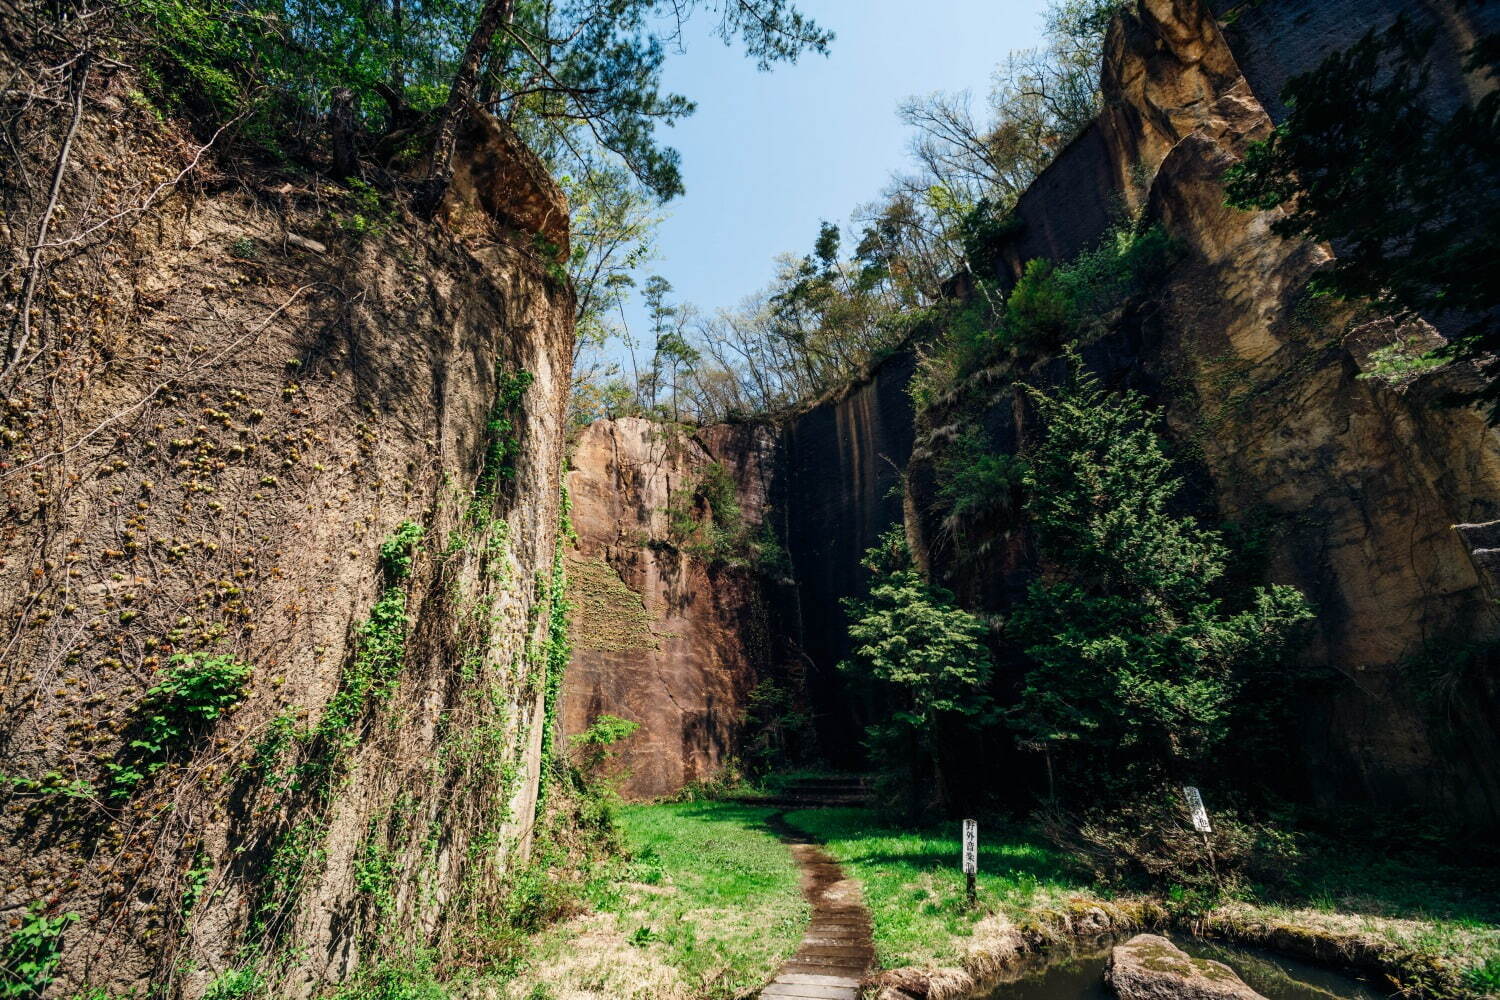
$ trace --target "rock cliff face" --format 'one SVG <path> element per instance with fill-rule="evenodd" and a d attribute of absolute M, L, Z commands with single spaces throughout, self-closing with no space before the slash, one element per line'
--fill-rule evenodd
<path fill-rule="evenodd" d="M 580 734 L 602 713 L 635 721 L 641 728 L 620 747 L 614 765 L 622 794 L 640 799 L 673 793 L 692 781 L 712 778 L 735 752 L 750 692 L 772 657 L 768 600 L 762 575 L 745 564 L 700 552 L 672 526 L 673 517 L 712 517 L 695 494 L 710 464 L 731 470 L 743 525 L 752 531 L 768 513 L 767 494 L 774 471 L 774 440 L 768 428 L 752 425 L 716 426 L 693 431 L 636 418 L 597 422 L 585 429 L 574 450 L 568 479 L 577 544 L 568 553 L 568 594 L 571 602 L 573 658 L 564 682 L 561 719 L 564 734 Z"/>
<path fill-rule="evenodd" d="M 5 378 L 2 497 L 0 754 L 9 789 L 2 821 L 3 910 L 14 926 L 32 905 L 50 916 L 77 915 L 63 933 L 59 993 L 81 983 L 121 992 L 146 986 L 198 996 L 225 971 L 251 967 L 291 995 L 343 978 L 397 935 L 417 946 L 455 949 L 477 910 L 493 903 L 505 873 L 527 857 L 548 727 L 548 662 L 573 301 L 516 227 L 542 204 L 565 217 L 563 198 L 525 151 L 471 130 L 447 214 L 467 214 L 462 234 L 412 220 L 391 205 L 357 205 L 312 177 L 238 175 L 130 99 L 131 80 L 118 65 L 91 76 L 52 235 L 24 362 Z M 248 666 L 245 694 L 218 718 L 193 715 L 204 694 L 161 692 L 170 671 Z M 14 172 L 2 188 L 10 238 L 32 240 L 41 203 Z M 58 119 L 30 120 L 27 171 L 43 177 L 60 148 Z M 527 211 L 480 225 L 510 198 Z M 404 521 L 413 545 L 381 548 Z"/>
<path fill-rule="evenodd" d="M 1436 808 L 1476 824 L 1500 823 L 1500 695 L 1481 667 L 1421 673 L 1408 662 L 1422 651 L 1494 634 L 1493 582 L 1474 562 L 1486 558 L 1488 529 L 1469 529 L 1469 542 L 1452 526 L 1500 518 L 1500 440 L 1478 412 L 1435 405 L 1445 390 L 1470 376 L 1451 367 L 1396 385 L 1368 376 L 1370 349 L 1394 338 L 1389 322 L 1308 296 L 1305 284 L 1329 250 L 1272 236 L 1273 215 L 1225 208 L 1221 174 L 1272 126 L 1275 89 L 1327 50 L 1294 39 L 1311 22 L 1328 44 L 1347 44 L 1364 31 L 1310 2 L 1247 6 L 1229 37 L 1201 0 L 1144 0 L 1122 16 L 1109 37 L 1104 70 L 1105 112 L 1024 194 L 1017 211 L 1024 225 L 1002 252 L 1012 278 L 1035 255 L 1064 260 L 1097 240 L 1121 207 L 1145 212 L 1175 240 L 1181 253 L 1161 287 L 1117 316 L 1108 334 L 1084 348 L 1084 361 L 1112 386 L 1137 388 L 1162 406 L 1178 454 L 1205 517 L 1266 527 L 1265 578 L 1300 587 L 1318 607 L 1318 633 L 1303 655 L 1338 679 L 1305 706 L 1296 773 L 1283 778 L 1288 791 L 1317 801 Z M 833 666 L 846 652 L 838 600 L 861 586 L 858 556 L 882 529 L 904 517 L 925 565 L 973 607 L 1002 613 L 1037 569 L 1025 532 L 1008 531 L 962 559 L 940 541 L 940 505 L 933 489 L 933 458 L 971 416 L 938 406 L 914 425 L 905 391 L 914 359 L 897 354 L 861 384 L 780 424 L 772 506 L 789 512 L 783 534 L 797 586 L 782 621 L 811 664 L 810 691 L 822 716 L 825 748 L 854 747 L 864 712 L 857 693 L 843 690 Z M 977 419 L 999 451 L 1023 450 L 1036 421 L 1015 383 L 1045 384 L 1063 371 L 1055 358 L 1026 371 L 985 371 L 968 388 L 985 398 Z M 1449 21 L 1439 25 L 1442 44 L 1454 49 L 1479 26 Z M 1432 99 L 1440 106 L 1471 84 L 1439 74 Z M 1247 46 L 1249 77 L 1237 59 L 1236 40 Z M 1424 326 L 1400 332 L 1436 339 L 1441 332 Z M 1407 5 L 1418 18 L 1434 16 L 1422 5 Z"/>
<path fill-rule="evenodd" d="M 1144 390 L 1163 406 L 1178 448 L 1224 520 L 1270 525 L 1268 578 L 1301 587 L 1319 609 L 1319 636 L 1306 655 L 1342 676 L 1328 701 L 1306 707 L 1303 753 L 1311 792 L 1324 800 L 1351 799 L 1389 807 L 1422 802 L 1486 824 L 1500 820 L 1493 681 L 1479 676 L 1418 679 L 1402 664 L 1435 639 L 1468 640 L 1494 631 L 1492 595 L 1453 524 L 1494 519 L 1500 506 L 1500 440 L 1478 412 L 1434 405 L 1444 389 L 1466 374 L 1447 370 L 1398 388 L 1364 375 L 1371 346 L 1391 340 L 1390 324 L 1309 298 L 1305 282 L 1328 254 L 1324 248 L 1281 240 L 1268 232 L 1273 213 L 1245 213 L 1225 207 L 1221 175 L 1272 123 L 1207 8 L 1197 2 L 1150 0 L 1124 16 L 1111 33 L 1105 63 L 1106 110 L 1096 127 L 1100 136 L 1071 147 L 1048 173 L 1112 175 L 1119 200 L 1144 209 L 1178 243 L 1182 254 L 1159 292 L 1118 321 L 1112 334 L 1085 350 L 1085 360 L 1112 384 Z M 1010 379 L 1049 380 L 1055 367 L 1001 376 L 984 421 L 1002 447 L 1020 447 L 1031 430 L 1028 409 Z M 960 588 L 1003 610 L 1006 594 L 992 582 L 1029 571 L 1024 547 L 996 547 L 1003 557 L 952 570 Z M 914 474 L 951 431 L 937 412 L 919 440 Z M 1065 205 L 1042 198 L 1025 206 L 1031 213 L 1068 212 Z M 1449 701 L 1434 686 L 1452 685 L 1467 693 Z M 1052 191 L 1046 175 L 1036 190 Z"/>

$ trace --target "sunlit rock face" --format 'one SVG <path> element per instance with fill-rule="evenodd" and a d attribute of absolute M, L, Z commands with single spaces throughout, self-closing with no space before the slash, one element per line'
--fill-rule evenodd
<path fill-rule="evenodd" d="M 307 995 L 365 963 L 378 926 L 444 951 L 499 894 L 507 871 L 527 857 L 537 801 L 546 695 L 534 658 L 544 642 L 560 512 L 563 422 L 573 342 L 573 293 L 548 273 L 515 217 L 492 214 L 509 196 L 553 219 L 566 217 L 566 203 L 533 156 L 470 134 L 458 151 L 462 178 L 445 207 L 469 220 L 459 233 L 390 208 L 357 234 L 330 216 L 329 192 L 296 187 L 190 186 L 150 214 L 123 213 L 98 244 L 53 271 L 79 324 L 100 329 L 99 350 L 71 351 L 61 392 L 24 372 L 6 405 L 36 410 L 24 433 L 6 437 L 6 512 L 0 544 L 0 612 L 8 624 L 0 705 L 0 770 L 39 783 L 35 794 L 9 798 L 0 836 L 5 910 L 20 914 L 32 901 L 79 917 L 63 934 L 58 993 L 89 985 L 123 995 L 158 986 L 200 996 L 219 972 L 259 963 L 277 995 Z M 123 78 L 87 101 L 60 201 L 70 219 L 96 218 L 100 193 L 129 200 L 180 170 L 192 143 L 132 100 Z M 211 725 L 188 725 L 120 792 L 108 765 L 130 760 L 143 698 L 184 656 L 228 658 L 249 668 L 244 696 Z M 507 413 L 505 472 L 481 489 L 497 381 L 523 371 L 532 384 Z M 424 530 L 404 578 L 394 582 L 380 546 L 406 520 Z M 373 611 L 393 591 L 396 610 L 376 628 L 399 652 L 370 667 Z M 55 773 L 69 782 L 67 795 L 45 790 Z"/>
<path fill-rule="evenodd" d="M 634 418 L 597 422 L 584 430 L 573 452 L 568 480 L 577 540 L 567 558 L 572 619 L 573 656 L 564 685 L 561 716 L 564 733 L 578 735 L 602 714 L 617 715 L 640 725 L 611 762 L 621 793 L 637 799 L 674 793 L 688 783 L 713 778 L 733 755 L 744 721 L 748 696 L 772 657 L 772 635 L 763 574 L 732 553 L 725 559 L 700 550 L 671 525 L 673 513 L 711 520 L 713 512 L 692 498 L 708 466 L 716 463 L 730 472 L 744 529 L 752 535 L 768 512 L 767 497 L 774 471 L 774 438 L 768 428 L 746 424 L 692 429 Z"/>

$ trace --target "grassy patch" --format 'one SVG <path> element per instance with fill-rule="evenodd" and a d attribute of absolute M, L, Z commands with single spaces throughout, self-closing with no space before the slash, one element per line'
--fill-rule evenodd
<path fill-rule="evenodd" d="M 977 921 L 998 912 L 1018 921 L 1032 909 L 1052 906 L 1084 886 L 1065 873 L 1065 858 L 1023 827 L 981 823 L 978 884 L 979 906 L 971 911 L 964 906 L 964 879 L 959 866 L 961 836 L 958 822 L 915 831 L 887 824 L 872 810 L 848 808 L 788 812 L 786 821 L 823 841 L 827 849 L 861 884 L 873 918 L 875 947 L 881 964 L 886 968 L 930 963 L 955 965 Z"/>
<path fill-rule="evenodd" d="M 633 860 L 627 872 L 631 882 L 622 882 L 601 907 L 616 912 L 629 939 L 661 950 L 667 962 L 678 969 L 691 986 L 707 997 L 736 997 L 764 983 L 796 948 L 808 917 L 808 908 L 801 895 L 797 868 L 785 844 L 764 824 L 772 809 L 726 803 L 684 803 L 623 807 L 617 817 Z"/>
<path fill-rule="evenodd" d="M 1474 989 L 1489 988 L 1488 981 L 1500 967 L 1500 876 L 1492 869 L 1461 867 L 1415 856 L 1395 857 L 1346 848 L 1320 850 L 1298 871 L 1291 888 L 1233 907 L 1257 915 L 1335 932 L 1371 935 L 1437 958 L 1459 970 Z"/>
<path fill-rule="evenodd" d="M 586 992 L 614 997 L 708 998 L 719 1000 L 752 995 L 796 949 L 808 917 L 796 866 L 786 846 L 765 823 L 774 809 L 719 802 L 621 806 L 616 818 L 629 855 L 590 887 L 591 901 L 599 911 L 547 931 L 535 938 L 516 979 L 507 986 L 507 997 L 561 997 Z"/>

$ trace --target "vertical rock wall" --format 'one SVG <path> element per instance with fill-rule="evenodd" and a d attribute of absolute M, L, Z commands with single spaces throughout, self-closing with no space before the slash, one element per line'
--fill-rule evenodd
<path fill-rule="evenodd" d="M 761 574 L 750 565 L 691 551 L 691 543 L 672 530 L 669 506 L 686 515 L 709 518 L 713 512 L 696 508 L 691 497 L 707 466 L 717 462 L 732 473 L 744 525 L 752 531 L 768 513 L 767 493 L 774 471 L 774 437 L 761 425 L 723 425 L 696 430 L 634 418 L 596 422 L 584 430 L 573 452 L 568 480 L 577 542 L 567 555 L 574 655 L 564 683 L 561 718 L 564 733 L 578 735 L 603 713 L 637 722 L 639 730 L 619 747 L 614 765 L 622 794 L 641 799 L 673 793 L 692 781 L 713 778 L 735 751 L 750 693 L 771 657 L 767 599 Z"/>
<path fill-rule="evenodd" d="M 547 720 L 547 652 L 574 303 L 512 219 L 497 219 L 475 193 L 552 205 L 551 218 L 566 218 L 566 205 L 534 157 L 470 129 L 448 215 L 469 220 L 451 228 L 419 223 L 388 202 L 374 212 L 310 175 L 270 175 L 205 152 L 133 100 L 129 72 L 115 64 L 91 75 L 53 236 L 68 243 L 46 258 L 30 358 L 4 386 L 0 542 L 0 764 L 8 781 L 0 837 L 0 912 L 15 926 L 31 911 L 65 920 L 58 994 L 89 987 L 199 996 L 225 973 L 254 970 L 287 994 L 304 994 L 392 948 L 458 949 L 530 843 Z M 250 667 L 245 695 L 218 720 L 198 724 L 158 697 L 179 730 L 150 752 L 140 750 L 147 693 L 176 668 L 216 658 Z M 2 180 L 9 239 L 34 239 L 37 190 L 11 171 Z M 60 120 L 26 121 L 30 177 L 43 176 L 60 146 Z M 524 370 L 534 381 L 504 415 L 502 457 L 494 459 L 497 385 Z M 381 545 L 405 521 L 421 528 L 408 573 L 395 572 Z M 487 186 L 485 163 L 507 165 L 505 193 Z M 112 767 L 142 772 L 123 782 Z"/>

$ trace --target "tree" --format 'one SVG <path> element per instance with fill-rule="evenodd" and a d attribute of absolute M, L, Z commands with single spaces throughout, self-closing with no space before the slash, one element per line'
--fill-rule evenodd
<path fill-rule="evenodd" d="M 1078 371 L 1070 384 L 1051 394 L 1030 390 L 1046 429 L 1023 474 L 1026 508 L 1045 570 L 1010 617 L 1007 628 L 1029 657 L 1022 696 L 1010 719 L 1021 737 L 1051 746 L 1077 784 L 1093 786 L 1165 776 L 1179 779 L 1212 763 L 1231 732 L 1235 715 L 1253 707 L 1235 703 L 1253 673 L 1282 670 L 1281 660 L 1312 613 L 1298 590 L 1282 585 L 1223 595 L 1215 590 L 1225 571 L 1226 550 L 1219 533 L 1171 510 L 1182 488 L 1140 395 L 1106 393 L 1093 377 Z"/>
<path fill-rule="evenodd" d="M 941 806 L 952 804 L 947 782 L 957 739 L 994 718 L 993 703 L 987 692 L 992 670 L 991 656 L 984 642 L 986 627 L 978 618 L 956 606 L 951 592 L 926 582 L 913 564 L 902 527 L 885 532 L 878 545 L 868 550 L 861 564 L 875 576 L 866 599 L 843 598 L 854 652 L 837 667 L 877 686 L 888 706 L 887 720 L 868 727 L 867 736 L 874 759 L 891 773 L 904 771 L 909 810 L 916 811 L 922 789 L 930 787 Z"/>
<path fill-rule="evenodd" d="M 1250 146 L 1243 161 L 1224 175 L 1229 204 L 1246 209 L 1268 209 L 1287 204 L 1287 212 L 1271 225 L 1278 235 L 1332 242 L 1337 256 L 1331 267 L 1314 278 L 1315 286 L 1346 298 L 1369 300 L 1399 315 L 1415 313 L 1434 319 L 1453 318 L 1458 331 L 1438 357 L 1476 361 L 1487 384 L 1459 400 L 1488 404 L 1491 423 L 1500 422 L 1500 92 L 1488 86 L 1481 97 L 1440 118 L 1429 99 L 1429 54 L 1434 38 L 1402 17 L 1383 32 L 1370 31 L 1351 48 L 1328 56 L 1315 70 L 1292 79 L 1281 94 L 1290 112 L 1269 138 Z M 1500 35 L 1487 35 L 1469 50 L 1464 68 L 1468 74 L 1500 76 Z"/>

